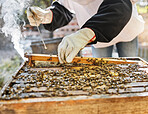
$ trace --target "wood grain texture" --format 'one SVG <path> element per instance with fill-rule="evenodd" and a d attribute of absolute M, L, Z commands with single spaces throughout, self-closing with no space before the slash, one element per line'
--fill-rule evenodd
<path fill-rule="evenodd" d="M 29 64 L 31 67 L 32 61 L 46 61 L 55 62 L 59 62 L 58 57 L 55 55 L 49 56 L 51 55 L 39 54 L 26 54 L 25 57 L 28 58 Z M 86 57 L 75 57 L 72 62 L 72 63 L 76 62 L 77 63 L 92 64 L 92 62 L 88 62 L 88 58 L 90 61 L 91 59 L 96 60 L 94 59 L 101 60 L 102 60 L 102 58 L 98 58 Z M 107 63 L 122 64 L 133 64 L 137 63 L 137 61 L 133 61 L 121 60 L 113 59 L 109 58 L 111 59 L 107 58 L 103 58 L 103 60 L 109 62 Z"/>
<path fill-rule="evenodd" d="M 109 98 L 95 99 L 79 100 L 61 101 L 51 101 L 39 102 L 21 103 L 3 104 L 0 105 L 0 113 L 3 114 L 147 114 L 148 112 L 148 107 L 147 109 L 148 103 L 148 97 L 128 97 L 124 98 Z"/>
<path fill-rule="evenodd" d="M 16 100 L 0 100 L 0 114 L 147 114 L 148 112 L 148 107 L 147 109 L 148 103 L 148 96 L 143 96 L 145 97 L 139 96 L 133 96 L 131 97 L 127 96 L 125 97 L 120 97 L 100 98 L 96 98 L 90 99 L 92 98 L 87 99 L 87 97 L 84 99 L 74 100 L 73 98 L 69 99 L 67 99 L 63 97 L 63 99 L 58 101 L 58 97 L 53 100 L 52 98 L 32 98 Z M 52 60 L 49 58 L 52 56 L 42 55 L 38 55 L 32 56 L 33 55 L 29 56 L 28 57 L 31 63 L 33 59 L 34 60 L 45 61 L 53 61 L 53 60 L 57 62 L 58 58 L 56 57 L 52 57 Z M 87 60 L 89 58 L 81 58 L 83 62 Z M 116 59 L 112 59 L 110 60 L 114 62 L 112 63 L 115 63 Z M 80 59 L 80 58 L 80 56 L 78 59 L 75 59 L 76 61 Z M 125 64 L 125 61 L 121 61 L 119 62 L 124 62 Z M 143 84 L 144 86 L 148 84 Z M 46 88 L 42 88 L 42 90 Z M 39 91 L 39 90 L 40 89 L 36 90 Z"/>

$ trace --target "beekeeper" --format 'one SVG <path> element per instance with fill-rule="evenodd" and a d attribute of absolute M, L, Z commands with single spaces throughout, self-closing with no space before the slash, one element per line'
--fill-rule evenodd
<path fill-rule="evenodd" d="M 113 45 L 117 44 L 118 51 L 121 51 L 118 56 L 136 56 L 137 39 L 136 36 L 140 34 L 144 29 L 144 22 L 141 16 L 138 15 L 136 8 L 134 4 L 137 0 L 60 0 L 53 3 L 50 7 L 46 9 L 42 9 L 38 7 L 31 7 L 31 10 L 34 14 L 37 22 L 37 26 L 43 24 L 46 29 L 50 31 L 53 31 L 58 28 L 67 25 L 72 19 L 72 14 L 74 13 L 81 29 L 71 35 L 65 36 L 61 42 L 58 47 L 58 55 L 60 63 L 64 63 L 66 62 L 70 63 L 80 50 L 88 44 L 93 44 L 93 53 L 94 57 L 104 57 L 111 56 Z M 27 16 L 31 26 L 36 26 L 36 23 L 33 17 L 33 14 L 28 9 Z"/>

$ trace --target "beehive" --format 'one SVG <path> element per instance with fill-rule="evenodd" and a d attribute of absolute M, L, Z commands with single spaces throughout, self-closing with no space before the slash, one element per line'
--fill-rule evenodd
<path fill-rule="evenodd" d="M 143 60 L 139 58 L 89 58 L 76 57 L 71 64 L 64 64 L 62 65 L 58 63 L 58 58 L 54 56 L 42 55 L 37 55 L 29 54 L 25 56 L 30 59 L 23 64 L 16 74 L 9 83 L 5 85 L 1 92 L 0 112 L 3 113 L 52 113 L 57 114 L 62 113 L 73 114 L 80 113 L 84 114 L 101 113 L 146 113 L 147 102 L 148 98 L 148 64 Z"/>

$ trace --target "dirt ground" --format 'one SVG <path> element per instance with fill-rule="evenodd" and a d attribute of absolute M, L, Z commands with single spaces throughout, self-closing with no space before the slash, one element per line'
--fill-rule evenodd
<path fill-rule="evenodd" d="M 4 61 L 12 58 L 15 56 L 18 56 L 17 52 L 15 51 L 17 50 L 0 50 L 0 61 Z"/>
<path fill-rule="evenodd" d="M 17 52 L 14 50 L 9 51 L 7 50 L 0 50 L 0 90 L 1 88 L 14 74 L 19 67 L 21 63 L 21 59 Z"/>

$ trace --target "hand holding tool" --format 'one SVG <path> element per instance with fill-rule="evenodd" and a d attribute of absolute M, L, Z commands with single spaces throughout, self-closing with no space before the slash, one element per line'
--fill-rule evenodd
<path fill-rule="evenodd" d="M 36 26 L 41 38 L 45 49 L 47 49 L 47 47 L 42 36 L 40 29 L 39 29 L 37 21 L 35 16 L 30 7 L 29 10 L 32 14 L 32 16 L 35 22 Z"/>

